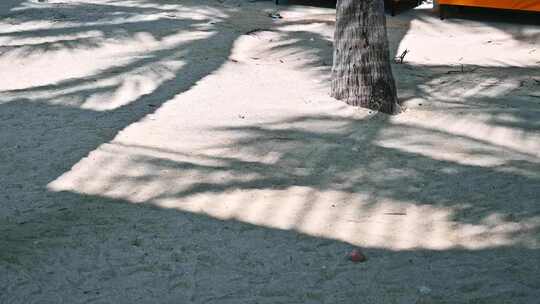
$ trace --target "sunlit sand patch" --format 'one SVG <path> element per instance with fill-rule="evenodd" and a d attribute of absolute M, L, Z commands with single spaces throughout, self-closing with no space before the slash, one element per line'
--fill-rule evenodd
<path fill-rule="evenodd" d="M 518 154 L 536 162 L 540 156 L 540 135 L 537 133 L 525 133 L 521 130 L 500 126 L 494 126 L 490 125 L 489 121 L 493 116 L 479 113 L 475 113 L 470 115 L 458 115 L 460 116 L 440 114 L 433 119 L 427 120 L 410 120 L 405 118 L 397 120 L 405 126 L 413 128 L 419 127 L 426 130 L 428 136 L 446 136 L 450 139 L 447 144 L 451 145 L 453 141 L 456 148 L 462 150 L 469 155 L 473 148 L 472 146 L 463 146 L 465 141 L 469 141 L 476 142 L 477 147 L 485 150 L 486 147 L 496 153 L 495 159 L 490 159 L 490 155 L 478 155 L 477 160 L 462 158 L 459 160 L 452 156 L 448 151 L 456 151 L 456 149 L 447 150 L 446 156 L 432 154 L 432 156 L 449 158 L 453 161 L 468 162 L 475 164 L 485 163 L 494 165 L 503 160 L 514 157 Z M 433 139 L 425 138 L 414 138 L 398 131 L 398 129 L 389 129 L 380 136 L 379 144 L 391 147 L 398 147 L 402 149 L 419 152 L 415 145 L 411 145 L 414 141 L 419 142 L 423 140 L 433 143 Z M 446 153 L 441 149 L 433 145 L 425 149 L 437 149 L 442 153 Z M 437 135 L 433 131 L 435 130 L 442 133 Z M 390 138 L 399 139 L 393 142 Z M 405 145 L 407 138 L 409 142 Z M 388 139 L 384 138 L 388 135 Z"/>
<path fill-rule="evenodd" d="M 419 248 L 440 250 L 454 248 L 478 249 L 519 244 L 530 247 L 538 246 L 530 232 L 539 227 L 540 217 L 532 217 L 520 222 L 508 221 L 494 213 L 475 224 L 463 223 L 453 220 L 455 208 L 416 204 L 412 202 L 381 198 L 371 203 L 369 195 L 330 190 L 324 190 L 303 186 L 275 187 L 260 181 L 257 174 L 239 175 L 220 160 L 212 160 L 212 156 L 192 156 L 172 151 L 165 152 L 148 148 L 127 148 L 113 143 L 102 146 L 76 165 L 71 170 L 49 184 L 50 191 L 66 191 L 120 199 L 134 203 L 149 203 L 162 207 L 203 214 L 220 219 L 230 219 L 267 227 L 297 231 L 312 235 L 341 240 L 357 245 L 397 250 Z"/>
<path fill-rule="evenodd" d="M 31 20 L 12 25 L 0 20 L 1 43 L 54 44 L 80 39 L 87 45 L 26 58 L 0 57 L 0 70 L 22 77 L 1 80 L 0 86 L 21 92 L 0 92 L 0 172 L 1 229 L 0 238 L 0 286 L 5 286 L 0 302 L 55 302 L 73 297 L 81 301 L 154 302 L 157 294 L 162 302 L 309 302 L 350 302 L 356 298 L 375 303 L 418 303 L 450 299 L 456 302 L 536 302 L 539 287 L 534 262 L 539 248 L 537 123 L 536 88 L 533 56 L 518 33 L 534 36 L 533 27 L 484 21 L 481 30 L 460 20 L 439 21 L 435 14 L 408 12 L 388 19 L 393 52 L 405 33 L 407 38 L 400 48 L 412 50 L 404 65 L 394 65 L 400 93 L 412 105 L 409 111 L 392 118 L 347 106 L 328 97 L 333 10 L 296 6 L 277 6 L 285 18 L 273 21 L 266 13 L 276 9 L 272 1 L 214 0 L 79 0 L 75 3 L 90 3 L 77 20 L 63 20 Z M 459 59 L 466 48 L 486 49 L 491 58 L 483 71 L 456 75 L 460 62 L 473 62 L 476 55 Z M 368 256 L 368 262 L 356 265 L 343 258 L 355 244 Z M 88 33 L 86 25 L 117 29 L 127 22 L 137 23 L 139 28 L 116 31 L 109 41 L 106 30 Z M 43 7 L 72 0 L 21 1 Z M 505 66 L 514 62 L 527 67 L 508 73 Z M 109 17 L 92 8 L 104 5 L 112 8 Z M 272 29 L 256 37 L 244 34 L 256 29 Z M 30 39 L 11 39 L 18 30 Z M 460 34 L 453 38 L 439 29 Z M 99 48 L 85 49 L 92 42 Z M 481 44 L 487 36 L 493 43 Z"/>
<path fill-rule="evenodd" d="M 525 41 L 516 38 L 516 33 L 510 31 L 503 25 L 490 27 L 486 27 L 483 22 L 463 20 L 455 21 L 451 19 L 441 21 L 437 16 L 424 13 L 410 21 L 410 30 L 401 40 L 398 54 L 407 49 L 411 50 L 407 57 L 408 62 L 419 63 L 430 61 L 443 65 L 447 64 L 452 65 L 469 64 L 480 65 L 485 67 L 508 66 L 534 67 L 538 57 L 529 51 L 535 47 L 535 40 Z M 540 34 L 540 30 L 533 28 L 524 28 L 521 37 L 533 36 Z M 437 45 L 437 49 L 429 47 L 418 47 L 417 42 L 420 36 L 424 45 Z M 501 47 L 505 49 L 514 49 L 510 52 L 501 51 Z M 446 35 L 447 39 L 441 39 L 441 35 Z M 478 47 L 479 42 L 483 44 L 482 48 Z M 451 39 L 457 37 L 460 39 Z"/>

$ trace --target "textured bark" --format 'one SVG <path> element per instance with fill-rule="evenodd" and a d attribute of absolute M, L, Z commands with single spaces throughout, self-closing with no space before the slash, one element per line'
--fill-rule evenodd
<path fill-rule="evenodd" d="M 396 88 L 391 68 L 383 0 L 337 0 L 337 16 L 334 40 L 334 58 L 332 72 L 331 95 L 335 98 L 344 101 L 348 104 L 367 108 L 390 114 L 396 114 L 404 110 L 397 98 Z"/>

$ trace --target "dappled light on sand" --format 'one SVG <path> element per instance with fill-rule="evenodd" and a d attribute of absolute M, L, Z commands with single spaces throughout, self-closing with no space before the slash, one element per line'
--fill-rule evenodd
<path fill-rule="evenodd" d="M 153 129 L 143 123 L 128 129 L 110 144 L 103 145 L 48 186 L 53 191 L 73 191 L 88 195 L 103 195 L 136 203 L 149 203 L 163 207 L 204 214 L 221 219 L 232 219 L 273 228 L 292 229 L 312 235 L 336 239 L 363 246 L 386 248 L 394 250 L 415 248 L 438 249 L 460 248 L 479 249 L 496 246 L 518 245 L 533 248 L 539 246 L 535 235 L 540 223 L 540 217 L 521 212 L 534 207 L 539 180 L 537 150 L 526 153 L 476 140 L 472 137 L 465 138 L 441 131 L 387 121 L 379 117 L 360 119 L 321 116 L 296 118 L 280 123 L 266 123 L 214 130 L 200 129 L 193 135 L 177 135 L 184 146 L 200 137 L 212 137 L 227 144 L 194 150 L 178 151 L 126 142 L 130 135 Z M 519 187 L 520 201 L 511 206 L 515 187 Z M 488 125 L 486 129 L 476 128 L 481 132 L 492 133 Z M 185 122 L 193 132 L 198 126 Z M 489 156 L 486 163 L 477 153 Z M 453 124 L 438 124 L 443 127 L 453 128 Z M 489 204 L 498 208 L 485 209 Z"/>
<path fill-rule="evenodd" d="M 79 0 L 0 0 L 0 283 L 0 303 L 8 303 L 345 303 L 360 299 L 364 303 L 532 303 L 540 297 L 540 236 L 540 124 L 539 27 L 533 22 L 503 20 L 492 12 L 441 21 L 427 4 L 387 20 L 392 56 L 410 50 L 403 63 L 392 65 L 400 97 L 409 109 L 395 118 L 351 107 L 328 97 L 335 10 L 328 8 L 296 5 L 278 7 L 282 20 L 268 17 L 277 9 L 271 1 L 223 0 Z M 355 245 L 368 257 L 364 263 L 353 263 L 345 257 Z"/>

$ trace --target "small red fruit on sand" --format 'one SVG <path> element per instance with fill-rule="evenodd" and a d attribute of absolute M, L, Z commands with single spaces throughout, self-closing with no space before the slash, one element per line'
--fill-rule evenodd
<path fill-rule="evenodd" d="M 348 255 L 348 257 L 351 261 L 356 263 L 359 262 L 363 262 L 367 260 L 367 257 L 358 249 L 353 249 Z"/>

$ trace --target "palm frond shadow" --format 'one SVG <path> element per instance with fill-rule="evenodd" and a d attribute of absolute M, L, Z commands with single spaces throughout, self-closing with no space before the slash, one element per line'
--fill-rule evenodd
<path fill-rule="evenodd" d="M 0 97 L 2 145 L 8 147 L 1 170 L 8 173 L 2 181 L 7 189 L 20 184 L 32 176 L 32 185 L 45 189 L 46 184 L 53 180 L 98 146 L 113 139 L 120 130 L 154 112 L 165 102 L 194 86 L 199 80 L 211 74 L 228 60 L 233 43 L 240 34 L 221 24 L 228 22 L 221 17 L 213 15 L 214 10 L 210 9 L 208 20 L 200 17 L 195 19 L 183 18 L 175 20 L 164 19 L 135 21 L 111 24 L 89 24 L 68 25 L 68 32 L 79 33 L 98 31 L 108 39 L 97 42 L 94 46 L 100 46 L 108 40 L 128 42 L 142 33 L 151 36 L 153 40 L 175 39 L 176 35 L 192 30 L 199 32 L 200 36 L 164 44 L 147 52 L 134 54 L 128 62 L 121 61 L 111 66 L 106 66 L 85 76 L 78 76 L 52 83 L 27 88 L 4 90 Z M 4 34 L 16 41 L 25 37 L 45 37 L 58 40 L 64 35 L 65 27 Z M 114 5 L 105 7 L 101 10 L 115 16 L 124 9 L 131 14 L 155 17 L 156 11 L 160 14 L 162 9 L 152 8 Z M 10 56 L 24 56 L 31 54 L 42 56 L 54 53 L 53 49 L 44 50 L 42 45 L 19 45 Z M 89 47 L 85 39 L 76 39 L 70 42 L 75 49 Z M 41 145 L 43 141 L 56 142 L 57 151 L 45 151 Z M 17 151 L 27 151 L 34 148 L 32 160 L 23 160 Z M 9 173 L 18 171 L 23 173 L 7 179 Z M 73 9 L 85 9 L 87 4 L 77 4 Z M 122 95 L 125 88 L 131 91 L 127 99 Z M 57 47 L 64 51 L 68 48 L 60 42 Z M 122 101 L 119 105 L 114 103 L 118 94 Z M 207 7 L 201 7 L 199 11 L 204 13 Z M 34 119 L 37 117 L 49 117 L 50 119 Z M 43 9 L 54 10 L 54 6 Z M 166 14 L 169 9 L 163 9 Z"/>
<path fill-rule="evenodd" d="M 234 134 L 237 140 L 191 154 L 149 146 L 117 142 L 113 139 L 126 127 L 146 117 L 175 96 L 191 89 L 202 79 L 219 69 L 228 60 L 234 41 L 249 28 L 231 29 L 231 18 L 226 11 L 200 19 L 166 17 L 176 9 L 121 5 L 126 1 L 109 1 L 111 6 L 87 6 L 88 10 L 101 10 L 106 16 L 89 20 L 95 24 L 69 24 L 70 9 L 84 9 L 85 4 L 62 11 L 65 17 L 47 11 L 31 14 L 36 22 L 52 17 L 66 20 L 65 29 L 43 29 L 0 33 L 6 42 L 1 56 L 42 56 L 62 50 L 96 50 L 110 41 L 129 42 L 146 32 L 157 41 L 165 41 L 181 31 L 201 31 L 201 37 L 138 54 L 135 59 L 70 79 L 28 88 L 3 91 L 0 97 L 0 145 L 6 147 L 0 156 L 2 214 L 0 221 L 0 303 L 59 299 L 99 300 L 126 303 L 151 300 L 219 303 L 247 301 L 269 301 L 350 303 L 352 298 L 377 299 L 386 303 L 417 300 L 410 292 L 427 283 L 434 289 L 434 300 L 454 299 L 458 302 L 509 300 L 530 303 L 539 297 L 538 266 L 529 262 L 538 260 L 538 222 L 539 155 L 531 149 L 512 145 L 488 137 L 431 125 L 411 124 L 377 114 L 361 119 L 323 115 L 305 115 L 273 122 L 211 129 L 216 134 Z M 402 94 L 413 111 L 449 110 L 439 123 L 444 127 L 464 117 L 488 126 L 490 130 L 506 129 L 520 135 L 521 142 L 534 142 L 538 135 L 538 102 L 530 94 L 536 69 L 507 67 L 504 80 L 490 67 L 480 67 L 476 76 L 487 81 L 482 85 L 462 79 L 461 74 L 445 73 L 456 67 L 436 66 L 394 65 Z M 351 244 L 334 236 L 308 235 L 300 229 L 314 213 L 325 191 L 343 193 L 343 200 L 322 225 L 344 220 L 345 207 L 352 207 L 357 214 L 371 213 L 382 203 L 411 204 L 423 208 L 450 210 L 447 221 L 466 228 L 488 227 L 479 234 L 502 228 L 503 242 L 475 250 L 458 246 L 441 250 L 426 249 L 421 241 L 431 235 L 412 235 L 419 247 L 400 251 L 376 246 L 365 248 L 371 263 L 354 267 L 342 257 Z M 177 208 L 156 208 L 163 201 L 181 202 L 200 196 L 255 191 L 280 191 L 295 188 L 308 189 L 289 229 L 243 223 L 239 215 L 251 206 L 251 196 L 239 203 L 228 221 Z M 280 31 L 281 24 L 268 25 L 290 42 L 273 51 L 286 55 L 309 54 L 302 67 L 326 74 L 332 57 L 328 37 L 307 31 Z M 47 186 L 85 160 L 95 163 L 77 185 L 78 190 L 95 187 L 94 178 L 118 162 L 123 163 L 97 194 L 69 191 L 51 191 Z M 143 73 L 154 86 L 141 90 L 126 104 L 107 106 L 129 77 Z M 112 198 L 108 194 L 122 188 L 141 192 L 158 184 L 164 191 L 153 191 L 139 206 L 127 197 Z M 275 200 L 274 208 L 259 211 L 270 222 L 283 215 L 290 202 Z M 461 147 L 464 158 L 456 160 L 444 154 L 445 144 Z M 462 92 L 451 95 L 456 83 L 480 93 L 464 100 Z M 88 157 L 97 148 L 112 155 L 100 163 Z M 46 36 L 49 41 L 32 45 L 24 44 L 24 37 Z M 131 167 L 147 167 L 146 173 L 136 176 L 128 174 Z M 502 90 L 491 84 L 492 78 L 512 84 Z M 96 95 L 104 106 L 97 110 L 87 103 Z M 377 228 L 381 230 L 408 228 L 397 220 L 391 226 Z M 10 20 L 24 22 L 33 20 L 14 12 Z M 185 10 L 208 8 L 187 2 Z M 101 34 L 90 37 L 78 34 L 95 31 Z M 157 19 L 138 20 L 142 13 Z M 62 33 L 72 34 L 76 38 L 62 39 Z M 405 69 L 420 76 L 409 77 Z M 362 235 L 361 231 L 352 229 L 351 234 Z M 401 272 L 411 274 L 404 281 Z M 212 201 L 217 207 L 225 202 Z"/>

